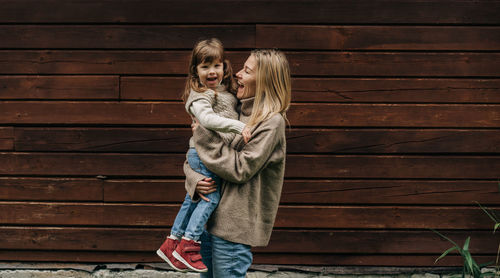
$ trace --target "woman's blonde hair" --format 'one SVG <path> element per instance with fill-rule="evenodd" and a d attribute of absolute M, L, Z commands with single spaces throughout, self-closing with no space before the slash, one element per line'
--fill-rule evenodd
<path fill-rule="evenodd" d="M 191 90 L 201 93 L 208 89 L 205 85 L 201 83 L 198 75 L 197 68 L 198 65 L 204 63 L 210 63 L 218 60 L 223 63 L 224 75 L 221 84 L 224 85 L 229 92 L 235 93 L 236 87 L 236 83 L 234 80 L 231 64 L 225 57 L 223 45 L 217 38 L 209 38 L 211 39 L 202 40 L 196 43 L 195 47 L 193 49 L 191 56 L 185 88 L 182 98 L 185 102 L 187 100 Z"/>
<path fill-rule="evenodd" d="M 282 115 L 287 122 L 286 113 L 290 105 L 291 99 L 291 80 L 289 64 L 283 52 L 273 49 L 259 49 L 251 52 L 256 61 L 257 66 L 256 73 L 256 90 L 254 103 L 251 116 L 247 125 L 254 126 L 268 119 L 278 113 Z"/>

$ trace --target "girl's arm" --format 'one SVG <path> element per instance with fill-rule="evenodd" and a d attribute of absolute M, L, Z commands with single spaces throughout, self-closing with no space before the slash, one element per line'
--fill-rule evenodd
<path fill-rule="evenodd" d="M 194 130 L 193 136 L 196 148 L 201 159 L 207 168 L 223 179 L 233 183 L 245 183 L 261 170 L 273 153 L 276 147 L 284 138 L 284 133 L 285 123 L 283 117 L 278 114 L 264 122 L 253 131 L 252 140 L 248 144 L 244 145 L 241 151 L 237 151 L 225 144 L 223 142 L 218 135 L 205 129 L 200 126 Z M 282 155 L 284 160 L 284 152 Z"/>
<path fill-rule="evenodd" d="M 216 115 L 209 101 L 205 99 L 198 99 L 192 103 L 190 107 L 190 111 L 198 120 L 202 126 L 208 129 L 225 133 L 230 132 L 238 134 L 241 134 L 245 126 L 243 122 L 236 120 L 223 117 Z"/>

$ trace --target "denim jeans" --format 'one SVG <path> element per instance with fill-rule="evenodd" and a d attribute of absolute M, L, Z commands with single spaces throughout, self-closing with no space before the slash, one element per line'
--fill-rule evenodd
<path fill-rule="evenodd" d="M 188 193 L 186 195 L 184 201 L 176 217 L 171 230 L 171 234 L 178 237 L 184 236 L 197 241 L 199 240 L 205 228 L 205 225 L 213 211 L 214 211 L 218 204 L 220 199 L 220 178 L 218 177 L 207 169 L 200 159 L 195 149 L 196 148 L 190 148 L 187 155 L 188 163 L 193 170 L 205 176 L 213 179 L 217 186 L 217 191 L 206 195 L 210 202 L 208 202 L 202 199 L 197 202 L 193 202 Z"/>
<path fill-rule="evenodd" d="M 202 260 L 209 270 L 205 273 L 201 273 L 200 277 L 205 278 L 244 278 L 252 262 L 253 257 L 251 251 L 251 247 L 248 245 L 231 242 L 218 237 L 211 234 L 206 231 L 203 232 L 201 239 L 201 250 Z"/>

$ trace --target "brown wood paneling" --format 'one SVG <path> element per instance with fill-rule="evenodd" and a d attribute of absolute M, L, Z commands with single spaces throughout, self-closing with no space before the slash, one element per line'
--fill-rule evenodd
<path fill-rule="evenodd" d="M 364 231 L 352 230 L 321 230 L 317 231 L 307 230 L 288 231 L 284 230 L 275 230 L 268 247 L 253 248 L 256 253 L 341 253 L 364 254 L 370 253 L 387 254 L 395 253 L 404 254 L 439 254 L 450 247 L 450 243 L 441 239 L 438 235 L 430 231 L 403 231 L 369 230 Z M 146 229 L 117 228 L 33 227 L 0 227 L 0 231 L 6 237 L 0 238 L 0 249 L 15 249 L 22 245 L 21 250 L 48 250 L 111 251 L 115 250 L 128 251 L 155 251 L 162 243 L 169 231 L 165 229 L 150 228 Z M 470 246 L 472 254 L 496 254 L 496 247 L 490 243 L 496 241 L 496 236 L 489 231 L 440 231 L 461 245 L 468 235 L 475 239 Z M 297 249 L 298 244 L 301 248 Z"/>
<path fill-rule="evenodd" d="M 456 267 L 461 265 L 463 260 L 462 257 L 451 254 L 439 262 L 435 265 L 434 262 L 437 256 L 421 255 L 383 255 L 341 254 L 294 254 L 272 253 L 255 253 L 253 260 L 253 264 L 310 265 L 320 265 L 339 266 L 341 265 L 366 266 L 454 266 Z M 84 251 L 48 251 L 26 250 L 0 250 L 0 259 L 3 261 L 23 261 L 46 262 L 73 262 L 102 263 L 106 262 L 113 263 L 161 263 L 165 269 L 169 269 L 168 265 L 157 256 L 155 252 L 120 252 L 112 251 L 106 252 Z M 473 257 L 481 263 L 495 260 L 495 256 L 483 256 L 479 255 Z"/>
<path fill-rule="evenodd" d="M 0 35 L 10 39 L 0 42 L 0 48 L 15 49 L 53 48 L 61 49 L 167 49 L 192 48 L 194 43 L 201 38 L 216 37 L 223 41 L 226 48 L 261 48 L 337 50 L 497 50 L 500 46 L 500 28 L 488 26 L 463 27 L 449 26 L 444 27 L 388 26 L 319 26 L 259 25 L 255 26 L 247 25 L 176 25 L 172 26 L 156 25 L 137 26 L 133 25 L 118 25 L 114 26 L 100 25 L 52 25 L 48 26 L 40 25 L 5 25 L 0 27 Z"/>
<path fill-rule="evenodd" d="M 489 230 L 493 229 L 493 224 L 480 208 L 465 206 L 444 207 L 438 206 L 330 206 L 283 206 L 279 207 L 278 213 L 275 224 L 275 228 L 284 228 L 305 229 L 309 228 L 342 229 L 479 229 Z M 132 204 L 62 203 L 20 202 L 0 202 L 0 214 L 3 225 L 45 225 L 122 226 L 150 226 L 167 227 L 171 226 L 178 211 L 180 205 L 160 204 Z M 500 212 L 500 208 L 496 207 L 491 209 L 496 213 Z"/>
<path fill-rule="evenodd" d="M 67 178 L 20 178 L 0 177 L 0 200 L 37 200 L 60 201 L 103 201 L 103 185 L 101 180 L 95 179 L 85 179 L 81 178 L 77 179 Z"/>
<path fill-rule="evenodd" d="M 500 53 L 476 53 L 466 52 L 460 53 L 422 52 L 375 52 L 371 53 L 355 52 L 287 52 L 292 74 L 303 76 L 369 76 L 392 77 L 396 76 L 435 77 L 496 77 L 500 76 L 500 70 L 498 66 L 500 59 Z M 126 74 L 130 75 L 139 74 L 186 74 L 190 51 L 128 51 L 52 50 L 44 51 L 24 50 L 1 50 L 0 55 L 0 74 Z M 228 52 L 228 56 L 234 68 L 239 70 L 250 53 L 247 51 Z"/>
<path fill-rule="evenodd" d="M 14 135 L 14 129 L 11 127 L 0 127 L 0 150 L 4 151 L 13 150 L 14 150 L 14 140 L 15 142 Z"/>
<path fill-rule="evenodd" d="M 219 38 L 226 48 L 255 48 L 255 27 L 251 25 L 176 25 L 172 26 L 158 25 L 116 25 L 112 26 L 106 25 L 5 25 L 0 27 L 0 36 L 10 39 L 0 42 L 0 48 L 12 49 L 35 48 L 69 49 L 73 48 L 80 49 L 174 49 L 182 48 L 191 49 L 198 40 L 213 37 Z"/>
<path fill-rule="evenodd" d="M 0 76 L 0 99 L 119 99 L 119 78 L 115 76 Z"/>
<path fill-rule="evenodd" d="M 287 131 L 287 153 L 359 153 L 420 153 L 500 153 L 500 131 L 479 129 L 470 130 L 458 129 L 302 129 L 292 128 Z M 187 151 L 189 138 L 192 134 L 191 129 L 187 128 L 31 128 L 15 127 L 15 139 L 16 151 L 34 151 L 109 152 L 126 152 L 183 153 Z"/>
<path fill-rule="evenodd" d="M 452 6 L 449 1 L 408 1 L 366 0 L 358 1 L 354 4 L 347 0 L 338 1 L 306 0 L 281 2 L 255 1 L 171 1 L 156 1 L 152 0 L 136 2 L 108 1 L 104 2 L 95 0 L 82 2 L 74 0 L 70 1 L 45 0 L 41 1 L 30 0 L 21 2 L 10 0 L 1 0 L 0 23 L 94 23 L 98 22 L 115 23 L 251 23 L 255 22 L 266 23 L 305 23 L 336 24 L 340 23 L 377 24 L 389 23 L 394 24 L 400 23 L 407 24 L 500 24 L 497 16 L 500 6 L 499 2 L 486 0 L 476 1 L 454 1 Z M 213 17 L 205 16 L 209 14 L 221 15 Z"/>
<path fill-rule="evenodd" d="M 405 179 L 413 178 L 466 179 L 497 179 L 500 165 L 500 157 L 494 156 L 431 156 L 377 155 L 288 155 L 285 177 L 294 178 L 382 178 Z M 0 175 L 46 175 L 93 176 L 102 175 L 107 176 L 152 177 L 183 176 L 182 166 L 185 159 L 185 154 L 120 154 L 52 153 L 0 153 Z"/>
<path fill-rule="evenodd" d="M 8 101 L 0 102 L 0 123 L 33 124 L 135 124 L 145 125 L 158 124 L 186 125 L 191 123 L 190 116 L 186 113 L 183 103 L 145 102 L 60 102 L 25 101 L 27 102 Z"/>
<path fill-rule="evenodd" d="M 292 126 L 322 127 L 326 126 L 339 127 L 421 127 L 500 127 L 500 112 L 499 105 L 485 105 L 433 104 L 426 105 L 422 104 L 309 104 L 298 103 L 292 105 L 287 115 Z M 158 102 L 28 102 L 4 101 L 0 103 L 0 124 L 96 124 L 163 125 L 167 124 L 176 125 L 188 125 L 191 121 L 182 103 Z"/>
<path fill-rule="evenodd" d="M 192 132 L 190 128 L 84 128 L 30 128 L 16 127 L 16 151 L 67 151 L 90 152 L 143 152 L 166 153 L 176 152 L 179 153 L 185 153 L 188 148 L 188 140 L 192 136 Z"/>
<path fill-rule="evenodd" d="M 303 203 L 326 204 L 324 205 L 335 204 L 416 204 L 453 205 L 475 205 L 474 200 L 484 205 L 497 205 L 500 200 L 498 180 L 486 181 L 469 180 L 465 181 L 445 180 L 441 181 L 427 180 L 316 180 L 285 180 L 280 202 L 283 204 L 292 203 L 298 204 Z"/>
<path fill-rule="evenodd" d="M 322 76 L 388 76 L 392 77 L 397 76 L 435 77 L 478 76 L 498 77 L 500 74 L 500 67 L 496 66 L 500 63 L 500 54 L 494 53 L 468 53 L 410 52 L 376 52 L 372 53 L 354 52 L 287 52 L 286 55 L 289 60 L 292 74 L 303 76 L 309 75 Z"/>
<path fill-rule="evenodd" d="M 181 179 L 174 180 L 106 180 L 103 185 L 103 198 L 105 202 L 155 202 L 180 203 L 183 201 L 186 194 L 185 185 L 185 181 Z"/>
<path fill-rule="evenodd" d="M 153 100 L 176 101 L 181 101 L 181 97 L 185 86 L 186 78 L 184 77 L 139 77 L 135 76 L 129 77 L 124 76 L 120 78 L 121 100 Z M 234 67 L 233 70 L 237 70 Z"/>
<path fill-rule="evenodd" d="M 429 51 L 436 50 L 498 50 L 500 46 L 500 28 L 495 26 L 489 27 L 477 26 L 473 27 L 451 26 L 442 27 L 434 26 L 330 26 L 278 25 L 256 25 L 256 48 L 263 48 L 337 50 L 425 50 Z"/>
<path fill-rule="evenodd" d="M 326 205 L 335 204 L 410 204 L 459 205 L 474 205 L 474 201 L 487 205 L 496 205 L 500 200 L 499 188 L 497 180 L 483 181 L 469 180 L 465 181 L 447 180 L 440 181 L 426 180 L 417 181 L 413 180 L 285 180 L 280 202 L 284 204 L 322 204 Z M 104 180 L 104 202 L 181 202 L 186 193 L 184 187 L 184 180 Z"/>
<path fill-rule="evenodd" d="M 500 85 L 500 79 L 467 79 L 445 78 L 438 79 L 412 78 L 293 78 L 292 83 L 292 101 L 297 102 L 344 102 L 348 103 L 363 102 L 388 103 L 408 102 L 425 103 L 500 103 L 500 96 L 498 92 Z M 122 100 L 160 100 L 181 101 L 181 95 L 184 88 L 185 77 L 142 77 L 137 76 L 125 77 L 120 78 L 121 96 Z M 235 72 L 240 69 L 232 67 Z"/>
<path fill-rule="evenodd" d="M 0 48 L 14 49 L 34 49 L 38 48 L 67 49 L 162 49 L 191 49 L 197 40 L 213 37 L 219 38 L 226 48 L 255 48 L 255 27 L 251 25 L 194 25 L 182 26 L 176 25 L 172 26 L 158 25 L 117 25 L 113 26 L 103 25 L 4 25 L 0 27 L 0 36 L 10 39 L 0 41 Z"/>
<path fill-rule="evenodd" d="M 456 79 L 452 78 L 440 79 L 435 78 L 431 79 L 417 78 L 296 78 L 292 80 L 292 100 L 296 102 L 344 102 L 348 103 L 363 102 L 388 103 L 406 102 L 427 103 L 496 103 L 500 102 L 500 96 L 498 93 L 500 86 L 500 79 Z"/>
<path fill-rule="evenodd" d="M 438 153 L 442 154 L 447 153 L 489 153 L 491 154 L 500 152 L 500 130 L 485 130 L 477 129 L 473 130 L 453 129 L 293 129 L 287 132 L 287 153 L 409 153 Z"/>

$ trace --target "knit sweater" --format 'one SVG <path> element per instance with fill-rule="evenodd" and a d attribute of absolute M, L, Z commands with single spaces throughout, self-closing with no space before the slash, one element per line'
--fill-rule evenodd
<path fill-rule="evenodd" d="M 224 180 L 221 190 L 221 199 L 218 206 L 207 223 L 207 228 L 210 233 L 229 241 L 254 246 L 266 246 L 269 241 L 277 212 L 281 193 L 285 168 L 286 143 L 285 136 L 285 120 L 279 113 L 253 128 L 252 137 L 248 144 L 244 144 L 241 135 L 237 135 L 230 145 L 225 145 L 216 134 L 199 126 L 193 133 L 194 143 L 201 159 L 208 169 L 212 171 Z M 206 177 L 194 171 L 185 162 L 184 169 L 186 176 L 186 188 L 191 197 L 195 198 L 196 183 Z M 248 121 L 252 109 L 254 98 L 242 100 L 240 120 L 244 122 Z"/>
<path fill-rule="evenodd" d="M 185 105 L 187 111 L 197 119 L 203 127 L 218 132 L 218 134 L 227 145 L 234 139 L 235 134 L 240 134 L 246 125 L 238 120 L 238 114 L 236 111 L 236 107 L 238 102 L 235 95 L 225 90 L 225 86 L 217 86 L 217 97 L 213 90 L 209 89 L 201 93 L 191 90 Z M 195 146 L 191 137 L 190 142 L 190 148 Z"/>

